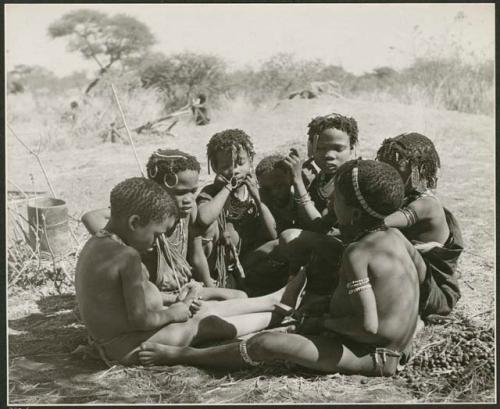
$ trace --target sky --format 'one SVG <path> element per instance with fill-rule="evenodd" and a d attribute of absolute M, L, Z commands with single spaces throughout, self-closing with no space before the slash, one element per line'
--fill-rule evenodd
<path fill-rule="evenodd" d="M 169 54 L 185 50 L 219 55 L 229 63 L 229 69 L 237 69 L 248 65 L 256 67 L 274 54 L 281 52 L 294 53 L 298 59 L 321 59 L 327 63 L 338 65 L 355 74 L 360 74 L 381 66 L 390 66 L 399 69 L 409 65 L 432 44 L 432 50 L 443 55 L 458 47 L 466 57 L 470 53 L 486 58 L 494 58 L 495 19 L 494 4 L 463 3 L 409 4 L 322 4 L 11 4 L 5 5 L 5 63 L 7 71 L 17 64 L 42 65 L 60 76 L 79 70 L 96 71 L 95 63 L 85 60 L 77 53 L 68 53 L 65 39 L 50 39 L 47 33 L 48 26 L 67 12 L 83 8 L 97 10 L 111 14 L 122 13 L 131 15 L 149 26 L 157 41 L 153 50 Z M 463 19 L 455 19 L 462 12 Z"/>

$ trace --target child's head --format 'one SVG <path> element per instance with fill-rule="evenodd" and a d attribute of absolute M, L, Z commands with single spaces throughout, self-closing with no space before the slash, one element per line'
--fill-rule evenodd
<path fill-rule="evenodd" d="M 200 165 L 194 156 L 190 155 L 179 150 L 165 149 L 159 149 L 151 155 L 146 166 L 148 177 L 161 185 L 175 197 L 180 213 L 181 218 L 190 213 L 194 204 L 195 194 L 198 188 L 198 184 L 200 169 Z"/>
<path fill-rule="evenodd" d="M 339 114 L 332 114 L 325 116 L 319 116 L 313 119 L 308 125 L 308 150 L 316 163 L 321 170 L 328 174 L 334 174 L 341 165 L 350 159 L 355 147 L 358 142 L 358 129 L 356 120 Z"/>
<path fill-rule="evenodd" d="M 265 157 L 260 161 L 255 170 L 256 176 L 264 197 L 268 198 L 272 202 L 281 207 L 287 204 L 290 198 L 291 192 L 290 188 L 292 184 L 292 178 L 289 170 L 284 162 L 285 157 L 278 154 Z"/>
<path fill-rule="evenodd" d="M 214 171 L 229 180 L 234 176 L 242 176 L 251 173 L 254 154 L 253 144 L 249 136 L 243 131 L 239 129 L 228 129 L 215 134 L 211 138 L 207 146 L 207 154 L 209 163 Z"/>
<path fill-rule="evenodd" d="M 401 177 L 393 167 L 384 163 L 371 160 L 350 160 L 340 167 L 335 177 L 334 205 L 337 218 L 341 227 L 352 226 L 358 228 L 367 228 L 379 223 L 388 215 L 399 209 L 403 202 L 404 196 L 404 187 Z"/>
<path fill-rule="evenodd" d="M 156 183 L 145 178 L 135 177 L 125 180 L 114 187 L 110 193 L 111 216 L 111 223 L 117 225 L 122 233 L 122 238 L 126 243 L 140 252 L 144 251 L 152 247 L 155 239 L 159 234 L 167 232 L 175 224 L 178 217 L 178 207 L 173 197 Z"/>
<path fill-rule="evenodd" d="M 429 188 L 437 188 L 438 171 L 440 167 L 440 159 L 433 143 L 430 139 L 423 135 L 416 133 L 406 133 L 393 138 L 385 139 L 377 153 L 377 160 L 387 163 L 394 167 L 400 174 L 404 181 L 407 192 L 414 190 L 420 191 L 424 191 Z"/>

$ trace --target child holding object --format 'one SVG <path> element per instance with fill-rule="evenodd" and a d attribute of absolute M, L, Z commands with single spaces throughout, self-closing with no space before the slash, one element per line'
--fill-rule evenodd
<path fill-rule="evenodd" d="M 214 182 L 204 187 L 197 198 L 198 208 L 198 216 L 197 221 L 201 229 L 205 231 L 201 238 L 210 266 L 210 270 L 217 280 L 219 287 L 241 288 L 245 274 L 241 259 L 262 244 L 277 237 L 275 222 L 271 212 L 261 199 L 253 171 L 253 159 L 254 155 L 253 144 L 249 136 L 241 129 L 228 129 L 213 135 L 207 146 L 208 165 L 216 174 Z"/>
<path fill-rule="evenodd" d="M 144 178 L 130 178 L 116 185 L 110 195 L 110 218 L 105 227 L 89 239 L 80 253 L 75 278 L 76 296 L 81 316 L 94 343 L 106 363 L 119 362 L 126 365 L 138 363 L 137 353 L 142 342 L 147 341 L 170 345 L 195 345 L 202 342 L 229 339 L 268 327 L 271 322 L 276 303 L 282 302 L 292 306 L 303 284 L 303 278 L 299 278 L 293 285 L 265 297 L 218 301 L 200 301 L 200 286 L 191 286 L 186 293 L 173 302 L 149 280 L 149 273 L 139 254 L 151 248 L 158 237 L 173 228 L 178 218 L 178 207 L 171 195 L 157 183 Z"/>
<path fill-rule="evenodd" d="M 209 272 L 207 261 L 201 245 L 195 239 L 198 235 L 197 227 L 195 223 L 197 208 L 194 196 L 198 188 L 200 165 L 195 157 L 179 150 L 169 149 L 158 149 L 150 157 L 146 166 L 148 177 L 156 182 L 173 196 L 179 209 L 179 217 L 173 228 L 164 235 L 159 235 L 152 249 L 141 253 L 142 261 L 149 271 L 150 280 L 162 291 L 171 294 L 175 300 L 181 288 L 194 279 L 205 285 L 200 294 L 206 299 L 225 299 L 247 297 L 244 292 L 237 290 L 215 288 Z M 99 209 L 87 213 L 81 218 L 90 233 L 94 234 L 104 227 L 110 216 L 110 209 Z"/>
<path fill-rule="evenodd" d="M 315 370 L 328 373 L 359 374 L 370 376 L 389 376 L 394 375 L 402 353 L 411 341 L 417 324 L 419 292 L 419 276 L 425 275 L 425 265 L 420 255 L 398 229 L 386 227 L 378 215 L 387 216 L 397 210 L 403 202 L 404 186 L 398 173 L 389 165 L 374 161 L 350 161 L 339 167 L 335 177 L 336 188 L 333 194 L 334 206 L 341 232 L 347 246 L 343 254 L 341 266 L 339 271 L 340 281 L 332 297 L 328 314 L 320 317 L 305 318 L 296 334 L 262 332 L 246 340 L 209 348 L 173 347 L 151 342 L 143 342 L 138 358 L 145 365 L 162 364 L 173 365 L 177 364 L 200 365 L 212 367 L 238 368 L 279 360 L 290 362 Z"/>
<path fill-rule="evenodd" d="M 425 136 L 417 133 L 406 133 L 386 140 L 385 139 L 377 153 L 377 159 L 394 167 L 400 174 L 405 184 L 405 201 L 403 207 L 385 218 L 386 226 L 399 228 L 415 245 L 422 254 L 427 266 L 427 273 L 421 285 L 420 305 L 422 318 L 431 314 L 446 315 L 450 313 L 461 296 L 456 273 L 458 259 L 463 249 L 463 242 L 460 228 L 453 214 L 443 206 L 431 189 L 436 189 L 440 159 L 432 141 Z"/>

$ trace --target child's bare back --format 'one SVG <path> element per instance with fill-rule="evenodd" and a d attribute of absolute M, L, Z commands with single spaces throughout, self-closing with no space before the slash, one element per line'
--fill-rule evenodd
<path fill-rule="evenodd" d="M 346 287 L 353 269 L 367 269 L 369 278 L 376 301 L 376 309 L 378 317 L 378 327 L 375 334 L 350 334 L 349 338 L 361 343 L 387 347 L 396 350 L 400 350 L 408 344 L 414 332 L 417 320 L 419 293 L 418 286 L 419 280 L 418 275 L 425 275 L 425 266 L 422 259 L 408 240 L 397 229 L 389 229 L 371 234 L 363 239 L 350 245 L 345 251 L 343 264 L 340 271 L 340 281 L 332 297 L 330 307 L 330 317 L 335 318 L 349 316 L 361 316 L 362 312 L 357 304 L 353 303 Z M 388 346 L 387 340 L 392 340 Z"/>
<path fill-rule="evenodd" d="M 156 310 L 162 308 L 162 298 L 161 294 L 154 284 L 149 281 L 147 270 L 141 262 L 139 254 L 132 248 L 119 243 L 109 237 L 92 237 L 82 249 L 76 269 L 76 293 L 81 315 L 91 336 L 98 342 L 105 342 L 124 334 L 138 330 L 132 326 L 127 311 L 124 289 L 122 285 L 121 271 L 132 268 L 141 273 L 138 282 L 144 295 L 147 310 Z"/>

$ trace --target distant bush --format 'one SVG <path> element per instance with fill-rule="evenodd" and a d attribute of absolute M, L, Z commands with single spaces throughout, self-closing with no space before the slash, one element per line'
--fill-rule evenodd
<path fill-rule="evenodd" d="M 385 100 L 389 99 L 408 104 L 420 104 L 442 109 L 453 110 L 472 113 L 493 114 L 494 110 L 494 65 L 492 61 L 473 64 L 465 64 L 456 58 L 444 59 L 433 58 L 429 59 L 419 58 L 412 65 L 398 72 L 388 67 L 377 68 L 373 72 L 357 77 L 355 81 L 344 84 L 343 88 L 347 95 L 354 97 L 368 97 L 372 99 L 383 96 Z"/>

